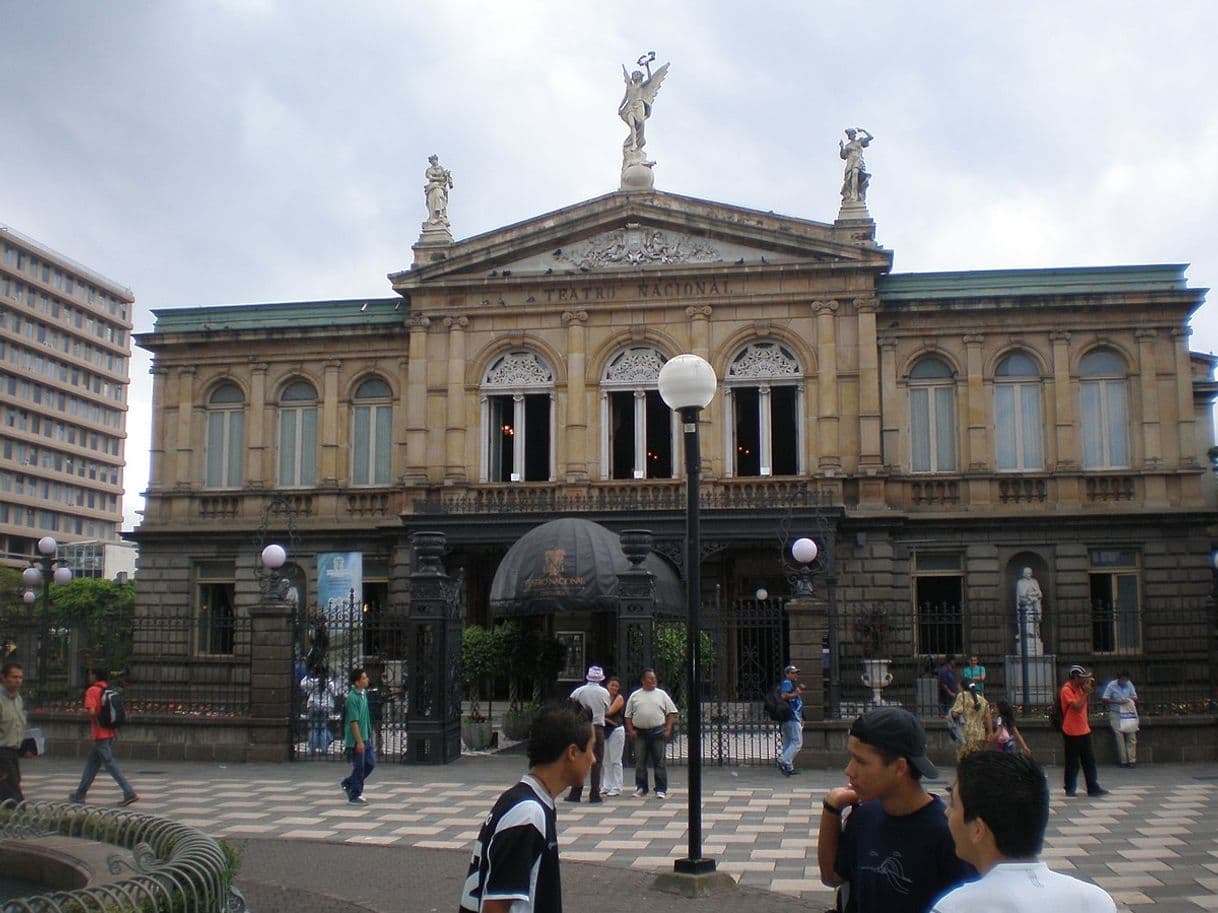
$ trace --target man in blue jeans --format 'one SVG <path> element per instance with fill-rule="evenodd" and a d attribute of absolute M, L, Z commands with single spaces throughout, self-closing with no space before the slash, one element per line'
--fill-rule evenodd
<path fill-rule="evenodd" d="M 791 712 L 791 717 L 780 724 L 783 748 L 777 765 L 784 775 L 791 776 L 800 773 L 793 764 L 802 744 L 803 719 L 802 714 L 803 707 L 802 694 L 805 688 L 798 681 L 799 668 L 789 664 L 784 670 L 784 679 L 781 684 L 781 698 L 787 702 Z"/>
<path fill-rule="evenodd" d="M 351 686 L 347 696 L 344 718 L 344 744 L 351 752 L 352 770 L 348 777 L 340 782 L 350 804 L 367 804 L 362 794 L 365 782 L 375 768 L 377 760 L 373 744 L 369 707 L 366 692 L 369 682 L 366 671 L 360 666 L 351 671 L 349 678 Z"/>
<path fill-rule="evenodd" d="M 108 686 L 106 679 L 107 671 L 103 666 L 89 670 L 89 684 L 84 696 L 84 707 L 90 717 L 92 744 L 79 785 L 69 797 L 69 802 L 84 803 L 87 793 L 100 769 L 105 768 L 122 792 L 121 806 L 129 806 L 140 798 L 124 777 L 113 756 L 112 743 L 117 734 L 116 730 L 102 725 L 99 720 L 103 694 Z"/>

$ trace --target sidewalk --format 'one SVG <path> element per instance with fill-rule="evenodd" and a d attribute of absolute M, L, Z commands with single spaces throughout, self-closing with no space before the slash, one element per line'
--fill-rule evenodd
<path fill-rule="evenodd" d="M 275 765 L 126 764 L 126 774 L 144 798 L 132 810 L 169 817 L 230 840 L 246 851 L 239 880 L 255 913 L 329 913 L 338 902 L 386 913 L 455 909 L 473 838 L 496 796 L 523 772 L 523 759 L 513 755 L 467 757 L 444 767 L 379 766 L 368 785 L 368 806 L 349 807 L 337 784 L 346 766 L 328 762 Z M 771 768 L 708 768 L 704 770 L 703 851 L 742 883 L 742 889 L 729 898 L 692 901 L 647 890 L 653 875 L 687 853 L 686 769 L 671 768 L 669 800 L 616 798 L 599 805 L 558 803 L 565 903 L 569 910 L 635 911 L 642 902 L 650 913 L 674 913 L 698 902 L 708 909 L 818 913 L 832 905 L 832 892 L 818 883 L 815 840 L 821 794 L 842 779 L 835 772 L 811 771 L 787 780 Z M 1044 856 L 1049 863 L 1106 887 L 1124 910 L 1218 910 L 1218 774 L 1207 765 L 1176 765 L 1125 770 L 1102 768 L 1101 780 L 1113 793 L 1102 799 L 1065 799 L 1057 787 Z M 79 777 L 79 763 L 40 758 L 24 765 L 27 796 L 54 800 L 66 797 Z M 96 804 L 114 804 L 120 796 L 110 779 L 102 777 L 88 798 Z M 1051 784 L 1060 784 L 1061 770 L 1048 770 Z M 938 781 L 930 787 L 941 792 L 948 781 Z"/>

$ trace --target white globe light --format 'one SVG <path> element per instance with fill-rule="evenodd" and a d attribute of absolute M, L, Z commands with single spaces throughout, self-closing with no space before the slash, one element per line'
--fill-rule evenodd
<path fill-rule="evenodd" d="M 22 580 L 24 584 L 30 587 L 36 587 L 41 583 L 42 579 L 41 571 L 37 568 L 33 567 L 28 567 L 22 571 Z"/>
<path fill-rule="evenodd" d="M 757 601 L 763 601 L 767 600 L 769 595 L 768 590 L 764 587 L 759 587 L 754 594 Z"/>
<path fill-rule="evenodd" d="M 797 561 L 804 564 L 808 564 L 815 560 L 818 553 L 818 549 L 814 541 L 805 537 L 795 541 L 792 546 L 792 554 Z"/>
<path fill-rule="evenodd" d="M 28 590 L 23 593 L 23 601 L 27 604 L 33 604 L 36 600 L 36 594 L 32 590 Z"/>
<path fill-rule="evenodd" d="M 53 537 L 47 536 L 41 538 L 37 544 L 39 552 L 44 555 L 54 555 L 57 549 L 57 542 Z"/>
<path fill-rule="evenodd" d="M 658 378 L 658 385 L 661 396 L 670 409 L 677 410 L 691 408 L 704 409 L 713 398 L 717 385 L 717 380 L 713 368 L 701 357 L 691 354 L 682 354 L 671 359 L 661 368 Z"/>
<path fill-rule="evenodd" d="M 71 581 L 72 577 L 72 572 L 69 567 L 61 565 L 55 569 L 53 576 L 54 583 L 62 585 Z"/>
<path fill-rule="evenodd" d="M 261 554 L 261 560 L 264 566 L 272 570 L 276 570 L 283 566 L 286 560 L 287 555 L 283 547 L 277 544 L 272 544 L 265 547 Z"/>

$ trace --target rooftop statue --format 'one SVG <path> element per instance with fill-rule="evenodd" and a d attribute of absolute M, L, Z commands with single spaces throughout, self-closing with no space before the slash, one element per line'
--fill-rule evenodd
<path fill-rule="evenodd" d="M 667 74 L 669 64 L 667 63 L 657 69 L 653 75 L 650 69 L 650 64 L 655 58 L 655 52 L 651 51 L 641 56 L 636 62 L 647 69 L 646 79 L 640 69 L 628 74 L 624 64 L 622 68 L 625 84 L 625 93 L 619 108 L 619 116 L 631 130 L 623 145 L 624 150 L 640 152 L 645 144 L 645 124 L 651 113 L 652 104 Z"/>
<path fill-rule="evenodd" d="M 429 165 L 425 172 L 426 184 L 424 189 L 428 216 L 423 228 L 436 227 L 449 228 L 449 223 L 447 215 L 448 190 L 454 186 L 451 172 L 440 165 L 437 154 L 428 157 Z"/>
<path fill-rule="evenodd" d="M 870 143 L 874 137 L 862 127 L 846 128 L 845 132 L 848 142 L 839 141 L 839 150 L 840 158 L 845 161 L 844 177 L 841 192 L 842 201 L 844 205 L 853 203 L 865 205 L 867 188 L 871 175 L 865 171 L 863 151 Z"/>

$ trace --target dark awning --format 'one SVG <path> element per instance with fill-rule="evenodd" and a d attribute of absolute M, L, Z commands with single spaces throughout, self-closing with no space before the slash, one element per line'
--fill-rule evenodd
<path fill-rule="evenodd" d="M 619 535 L 593 521 L 577 518 L 562 518 L 541 525 L 522 536 L 509 550 L 496 571 L 490 594 L 491 608 L 499 615 L 530 615 L 581 610 L 616 610 L 618 575 L 628 569 L 629 563 L 622 551 Z M 669 614 L 679 611 L 684 604 L 684 590 L 673 568 L 655 554 L 649 554 L 643 566 L 655 576 L 656 611 Z"/>

